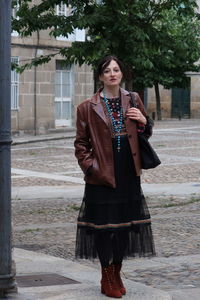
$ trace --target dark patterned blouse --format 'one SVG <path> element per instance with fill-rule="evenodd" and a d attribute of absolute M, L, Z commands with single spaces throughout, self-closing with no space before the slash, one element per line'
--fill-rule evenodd
<path fill-rule="evenodd" d="M 108 100 L 108 104 L 113 116 L 116 121 L 116 127 L 118 127 L 119 129 L 120 123 L 120 114 L 121 104 L 121 100 L 118 96 L 117 98 L 110 98 L 112 99 L 107 98 Z M 107 111 L 106 105 L 103 99 L 102 97 L 101 100 L 103 104 L 104 110 L 106 114 L 110 121 L 110 126 L 113 138 L 116 135 L 118 135 L 118 133 L 116 133 L 113 127 L 112 120 L 111 120 L 109 115 Z M 122 129 L 120 131 L 120 135 L 125 135 L 126 133 L 126 129 L 124 121 L 124 117 L 123 115 L 122 124 Z"/>
<path fill-rule="evenodd" d="M 106 99 L 108 99 L 108 104 L 114 118 L 117 122 L 116 121 L 116 126 L 119 127 L 120 125 L 120 116 L 121 100 L 118 96 L 117 98 Z M 112 122 L 107 111 L 106 105 L 102 96 L 101 99 L 104 108 L 104 112 L 105 112 L 110 121 L 110 126 L 112 134 L 112 136 L 118 135 L 118 133 L 115 133 Z M 145 128 L 145 125 L 141 123 L 137 123 L 137 128 L 138 132 L 144 132 Z M 126 133 L 126 129 L 124 121 L 124 116 L 123 114 L 122 127 L 122 128 L 120 132 L 120 135 L 125 135 Z"/>

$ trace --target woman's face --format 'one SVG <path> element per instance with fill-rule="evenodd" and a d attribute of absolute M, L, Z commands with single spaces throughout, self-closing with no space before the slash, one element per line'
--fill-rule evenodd
<path fill-rule="evenodd" d="M 111 60 L 110 64 L 107 66 L 103 72 L 103 73 L 99 78 L 104 84 L 104 86 L 119 86 L 120 83 L 122 79 L 123 75 L 121 71 L 119 66 L 115 60 Z"/>

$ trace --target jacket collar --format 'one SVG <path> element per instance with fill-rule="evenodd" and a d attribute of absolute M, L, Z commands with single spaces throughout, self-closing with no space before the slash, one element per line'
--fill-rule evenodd
<path fill-rule="evenodd" d="M 102 90 L 102 88 L 98 90 L 96 94 L 94 94 L 90 101 L 93 105 L 93 108 L 98 115 L 102 118 L 107 125 L 109 125 L 109 121 L 105 114 L 103 107 L 101 103 L 100 97 L 100 93 Z M 130 99 L 129 92 L 122 88 L 120 88 L 121 100 L 122 105 L 123 109 L 124 117 L 126 114 L 127 109 L 130 107 Z"/>

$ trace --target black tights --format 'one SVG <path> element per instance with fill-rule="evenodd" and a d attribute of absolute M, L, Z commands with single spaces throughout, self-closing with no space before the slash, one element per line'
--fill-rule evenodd
<path fill-rule="evenodd" d="M 95 239 L 96 247 L 99 259 L 102 267 L 106 267 L 110 265 L 110 263 L 117 264 L 121 264 L 123 260 L 124 255 L 128 242 L 128 232 L 126 231 L 117 231 L 115 232 L 100 232 L 95 235 Z"/>

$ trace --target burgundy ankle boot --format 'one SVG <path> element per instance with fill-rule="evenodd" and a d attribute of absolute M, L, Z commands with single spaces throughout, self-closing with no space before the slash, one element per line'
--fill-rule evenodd
<path fill-rule="evenodd" d="M 111 265 L 107 267 L 102 267 L 102 271 L 101 288 L 101 293 L 102 293 L 109 297 L 117 298 L 121 298 L 122 296 L 122 295 L 118 287 L 117 286 L 116 281 L 115 283 L 114 270 L 113 265 Z"/>
<path fill-rule="evenodd" d="M 126 290 L 123 284 L 120 274 L 121 269 L 122 265 L 123 264 L 114 264 L 112 265 L 114 269 L 114 271 L 115 281 L 119 290 L 120 290 L 121 294 L 124 295 L 126 294 Z"/>

